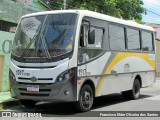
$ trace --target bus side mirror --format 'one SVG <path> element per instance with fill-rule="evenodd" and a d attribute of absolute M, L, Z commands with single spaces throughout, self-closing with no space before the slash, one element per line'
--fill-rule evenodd
<path fill-rule="evenodd" d="M 93 31 L 89 32 L 89 37 L 88 44 L 95 44 L 95 30 L 91 30 Z"/>

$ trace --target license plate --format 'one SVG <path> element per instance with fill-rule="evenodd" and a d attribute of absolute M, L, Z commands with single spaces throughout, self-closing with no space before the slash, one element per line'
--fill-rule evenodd
<path fill-rule="evenodd" d="M 39 86 L 27 86 L 27 91 L 32 91 L 39 92 Z"/>

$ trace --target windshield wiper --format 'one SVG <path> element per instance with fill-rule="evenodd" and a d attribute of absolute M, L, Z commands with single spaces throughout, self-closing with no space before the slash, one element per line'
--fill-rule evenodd
<path fill-rule="evenodd" d="M 42 44 L 44 48 L 45 53 L 48 59 L 51 59 L 51 57 L 48 51 L 48 50 L 45 38 L 43 34 L 43 30 L 44 31 L 46 27 L 45 24 L 46 19 L 47 21 L 48 16 L 49 15 L 47 15 L 44 20 L 44 22 L 42 26 L 42 27 L 39 38 L 39 43 L 41 39 Z M 37 51 L 36 50 L 36 52 L 37 52 Z"/>
<path fill-rule="evenodd" d="M 41 39 L 44 49 L 45 53 L 47 57 L 47 58 L 51 59 L 51 57 L 48 51 L 47 44 L 46 46 L 46 41 L 43 35 L 42 33 L 40 37 L 41 37 Z"/>
<path fill-rule="evenodd" d="M 28 50 L 29 48 L 36 39 L 35 40 L 36 36 L 36 34 L 31 40 L 30 42 L 27 46 L 23 51 L 22 55 L 21 56 L 22 59 L 27 52 L 27 48 Z"/>

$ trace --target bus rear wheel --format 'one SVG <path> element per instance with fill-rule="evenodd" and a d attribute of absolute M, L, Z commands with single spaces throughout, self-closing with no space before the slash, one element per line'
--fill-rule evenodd
<path fill-rule="evenodd" d="M 36 102 L 37 101 L 29 100 L 20 100 L 19 102 L 21 103 L 19 104 L 25 107 L 31 107 L 35 106 Z"/>
<path fill-rule="evenodd" d="M 90 85 L 87 84 L 83 86 L 80 92 L 79 97 L 79 102 L 78 100 L 75 104 L 76 109 L 81 112 L 89 111 L 91 108 L 93 104 L 94 97 L 93 94 L 93 90 Z"/>
<path fill-rule="evenodd" d="M 134 81 L 132 90 L 122 92 L 122 94 L 123 98 L 133 100 L 138 99 L 140 96 L 140 81 L 137 79 L 134 80 Z"/>

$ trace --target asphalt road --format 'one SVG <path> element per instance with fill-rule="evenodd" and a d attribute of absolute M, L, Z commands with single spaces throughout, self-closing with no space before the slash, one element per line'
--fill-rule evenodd
<path fill-rule="evenodd" d="M 124 100 L 121 95 L 122 94 L 117 94 L 109 95 L 101 97 L 95 99 L 93 107 L 91 111 L 160 111 L 160 80 L 157 80 L 154 84 L 148 87 L 144 88 L 141 89 L 141 94 L 140 99 L 136 100 Z M 84 113 L 78 113 L 75 111 L 73 103 L 47 103 L 41 102 L 37 104 L 36 107 L 26 108 L 20 106 L 16 106 L 6 110 L 4 111 L 16 111 L 24 113 L 26 112 L 29 113 L 40 113 L 43 115 L 41 116 L 49 117 L 48 119 L 54 120 L 55 119 L 62 119 L 64 120 L 73 119 L 76 115 L 77 119 L 82 119 L 79 117 L 87 115 L 91 117 L 93 113 L 94 115 L 97 112 L 92 112 L 92 113 L 88 112 Z M 148 117 L 147 120 L 157 119 L 158 120 L 160 119 L 159 117 Z M 129 120 L 135 119 L 136 120 L 138 119 L 135 117 L 130 117 Z M 124 120 L 129 118 L 124 117 L 120 117 L 120 119 Z M 99 119 L 97 118 L 91 118 L 87 117 L 87 119 Z M 36 118 L 38 119 L 33 119 L 36 120 L 41 120 L 41 118 Z M 144 117 L 140 119 L 142 120 L 147 118 L 145 117 Z M 2 119 L 8 120 L 8 118 L 4 118 Z M 18 120 L 21 118 L 16 118 L 14 119 Z M 103 119 L 107 119 L 105 118 L 103 117 Z M 60 118 L 58 117 L 61 116 Z"/>

